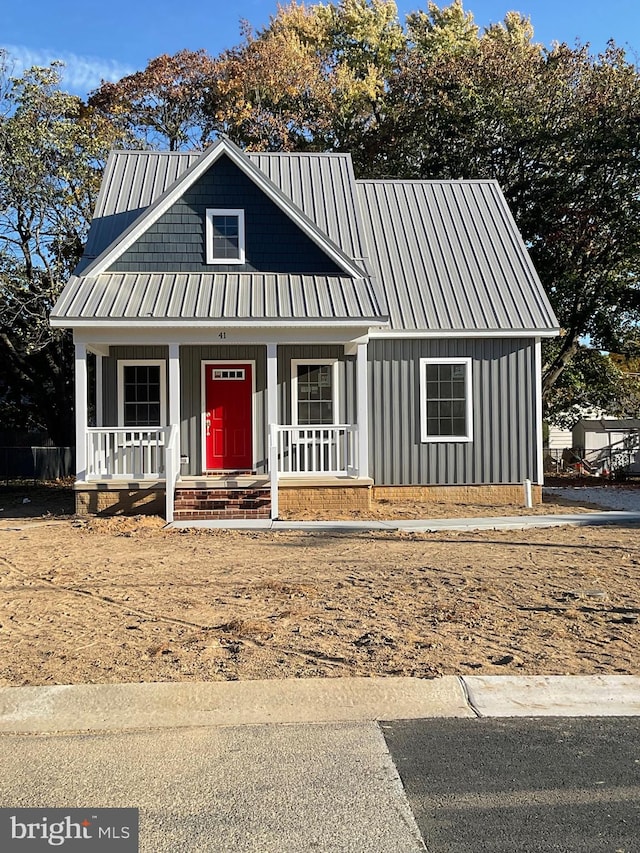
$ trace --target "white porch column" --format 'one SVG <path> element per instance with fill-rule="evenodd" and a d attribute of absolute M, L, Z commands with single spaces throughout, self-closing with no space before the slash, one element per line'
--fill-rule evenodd
<path fill-rule="evenodd" d="M 180 345 L 173 343 L 169 345 L 169 368 L 168 372 L 169 378 L 169 401 L 168 424 L 177 426 L 177 435 L 175 448 L 176 458 L 176 462 L 179 472 L 179 462 L 181 454 L 180 439 L 181 411 L 180 365 Z"/>
<path fill-rule="evenodd" d="M 267 344 L 267 418 L 268 424 L 278 424 L 277 378 L 277 344 Z"/>
<path fill-rule="evenodd" d="M 75 343 L 75 435 L 76 457 L 76 477 L 78 481 L 86 481 L 87 475 L 87 437 L 88 415 L 88 391 L 87 368 L 87 346 L 83 343 Z"/>
<path fill-rule="evenodd" d="M 369 477 L 369 436 L 368 413 L 368 360 L 367 355 L 368 343 L 357 343 L 356 380 L 358 443 L 359 477 Z"/>
<path fill-rule="evenodd" d="M 271 519 L 277 519 L 279 515 L 278 484 L 278 435 L 273 426 L 278 424 L 277 362 L 277 343 L 267 344 L 267 412 L 268 434 L 268 465 L 270 481 L 271 503 Z"/>
<path fill-rule="evenodd" d="M 104 424 L 103 401 L 103 356 L 99 354 L 96 354 L 96 380 L 95 384 L 96 402 L 96 427 L 102 427 Z"/>

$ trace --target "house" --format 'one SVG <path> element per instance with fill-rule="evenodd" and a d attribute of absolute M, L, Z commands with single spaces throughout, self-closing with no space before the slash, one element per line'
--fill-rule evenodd
<path fill-rule="evenodd" d="M 586 473 L 610 473 L 618 469 L 634 475 L 640 474 L 640 418 L 615 419 L 604 415 L 600 418 L 583 418 L 576 423 L 572 432 L 574 453 L 580 467 Z"/>
<path fill-rule="evenodd" d="M 84 256 L 53 309 L 51 324 L 72 329 L 75 343 L 77 464 L 76 498 L 78 512 L 165 511 L 169 519 L 278 517 L 278 512 L 337 508 L 366 509 L 372 497 L 454 498 L 478 502 L 521 502 L 523 481 L 531 480 L 538 500 L 542 481 L 541 337 L 558 334 L 556 320 L 498 185 L 491 181 L 355 181 L 349 154 L 246 153 L 224 137 L 201 153 L 115 151 L 108 160 Z"/>

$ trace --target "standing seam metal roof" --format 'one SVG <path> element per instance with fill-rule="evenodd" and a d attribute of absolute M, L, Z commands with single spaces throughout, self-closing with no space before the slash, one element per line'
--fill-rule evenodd
<path fill-rule="evenodd" d="M 536 331 L 557 329 L 556 320 L 498 184 L 492 181 L 355 181 L 349 154 L 247 153 L 252 165 L 259 170 L 350 258 L 373 275 L 371 279 L 313 275 L 104 273 L 71 279 L 53 311 L 52 318 L 123 319 L 150 317 L 172 319 L 371 319 L 371 325 L 380 325 L 389 313 L 391 328 L 397 331 Z M 166 193 L 203 154 L 199 153 L 126 151 L 113 153 L 108 161 L 84 255 L 76 276 L 122 234 L 142 212 Z"/>
<path fill-rule="evenodd" d="M 278 274 L 202 274 L 104 273 L 96 276 L 72 277 L 56 307 L 55 315 L 87 320 L 145 319 L 244 320 L 266 321 L 273 320 L 347 320 L 379 323 L 383 313 L 371 280 L 344 277 Z"/>
<path fill-rule="evenodd" d="M 357 181 L 371 265 L 387 296 L 391 329 L 425 331 L 552 330 L 558 327 L 557 321 L 497 182 L 493 181 Z"/>

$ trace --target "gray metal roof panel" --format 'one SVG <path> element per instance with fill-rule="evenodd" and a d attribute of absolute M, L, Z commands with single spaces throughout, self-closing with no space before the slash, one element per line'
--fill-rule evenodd
<path fill-rule="evenodd" d="M 263 172 L 324 232 L 351 257 L 358 259 L 363 258 L 365 253 L 361 235 L 358 229 L 359 211 L 350 156 L 346 154 L 288 153 L 260 153 L 248 152 L 247 156 Z"/>
<path fill-rule="evenodd" d="M 52 319 L 81 320 L 131 320 L 135 319 L 200 320 L 344 320 L 384 322 L 386 317 L 379 303 L 376 290 L 368 279 L 353 279 L 348 277 L 276 274 L 210 274 L 105 273 L 95 276 L 71 277 L 52 313 Z"/>
<path fill-rule="evenodd" d="M 373 270 L 387 297 L 392 330 L 401 330 L 533 330 L 557 330 L 558 323 L 499 187 L 495 181 L 357 181 Z"/>

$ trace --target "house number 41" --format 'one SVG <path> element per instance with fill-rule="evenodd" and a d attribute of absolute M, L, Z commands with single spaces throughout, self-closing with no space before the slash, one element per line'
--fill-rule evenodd
<path fill-rule="evenodd" d="M 223 332 L 219 332 L 218 335 L 219 339 L 226 339 L 226 332 L 222 331 Z"/>

